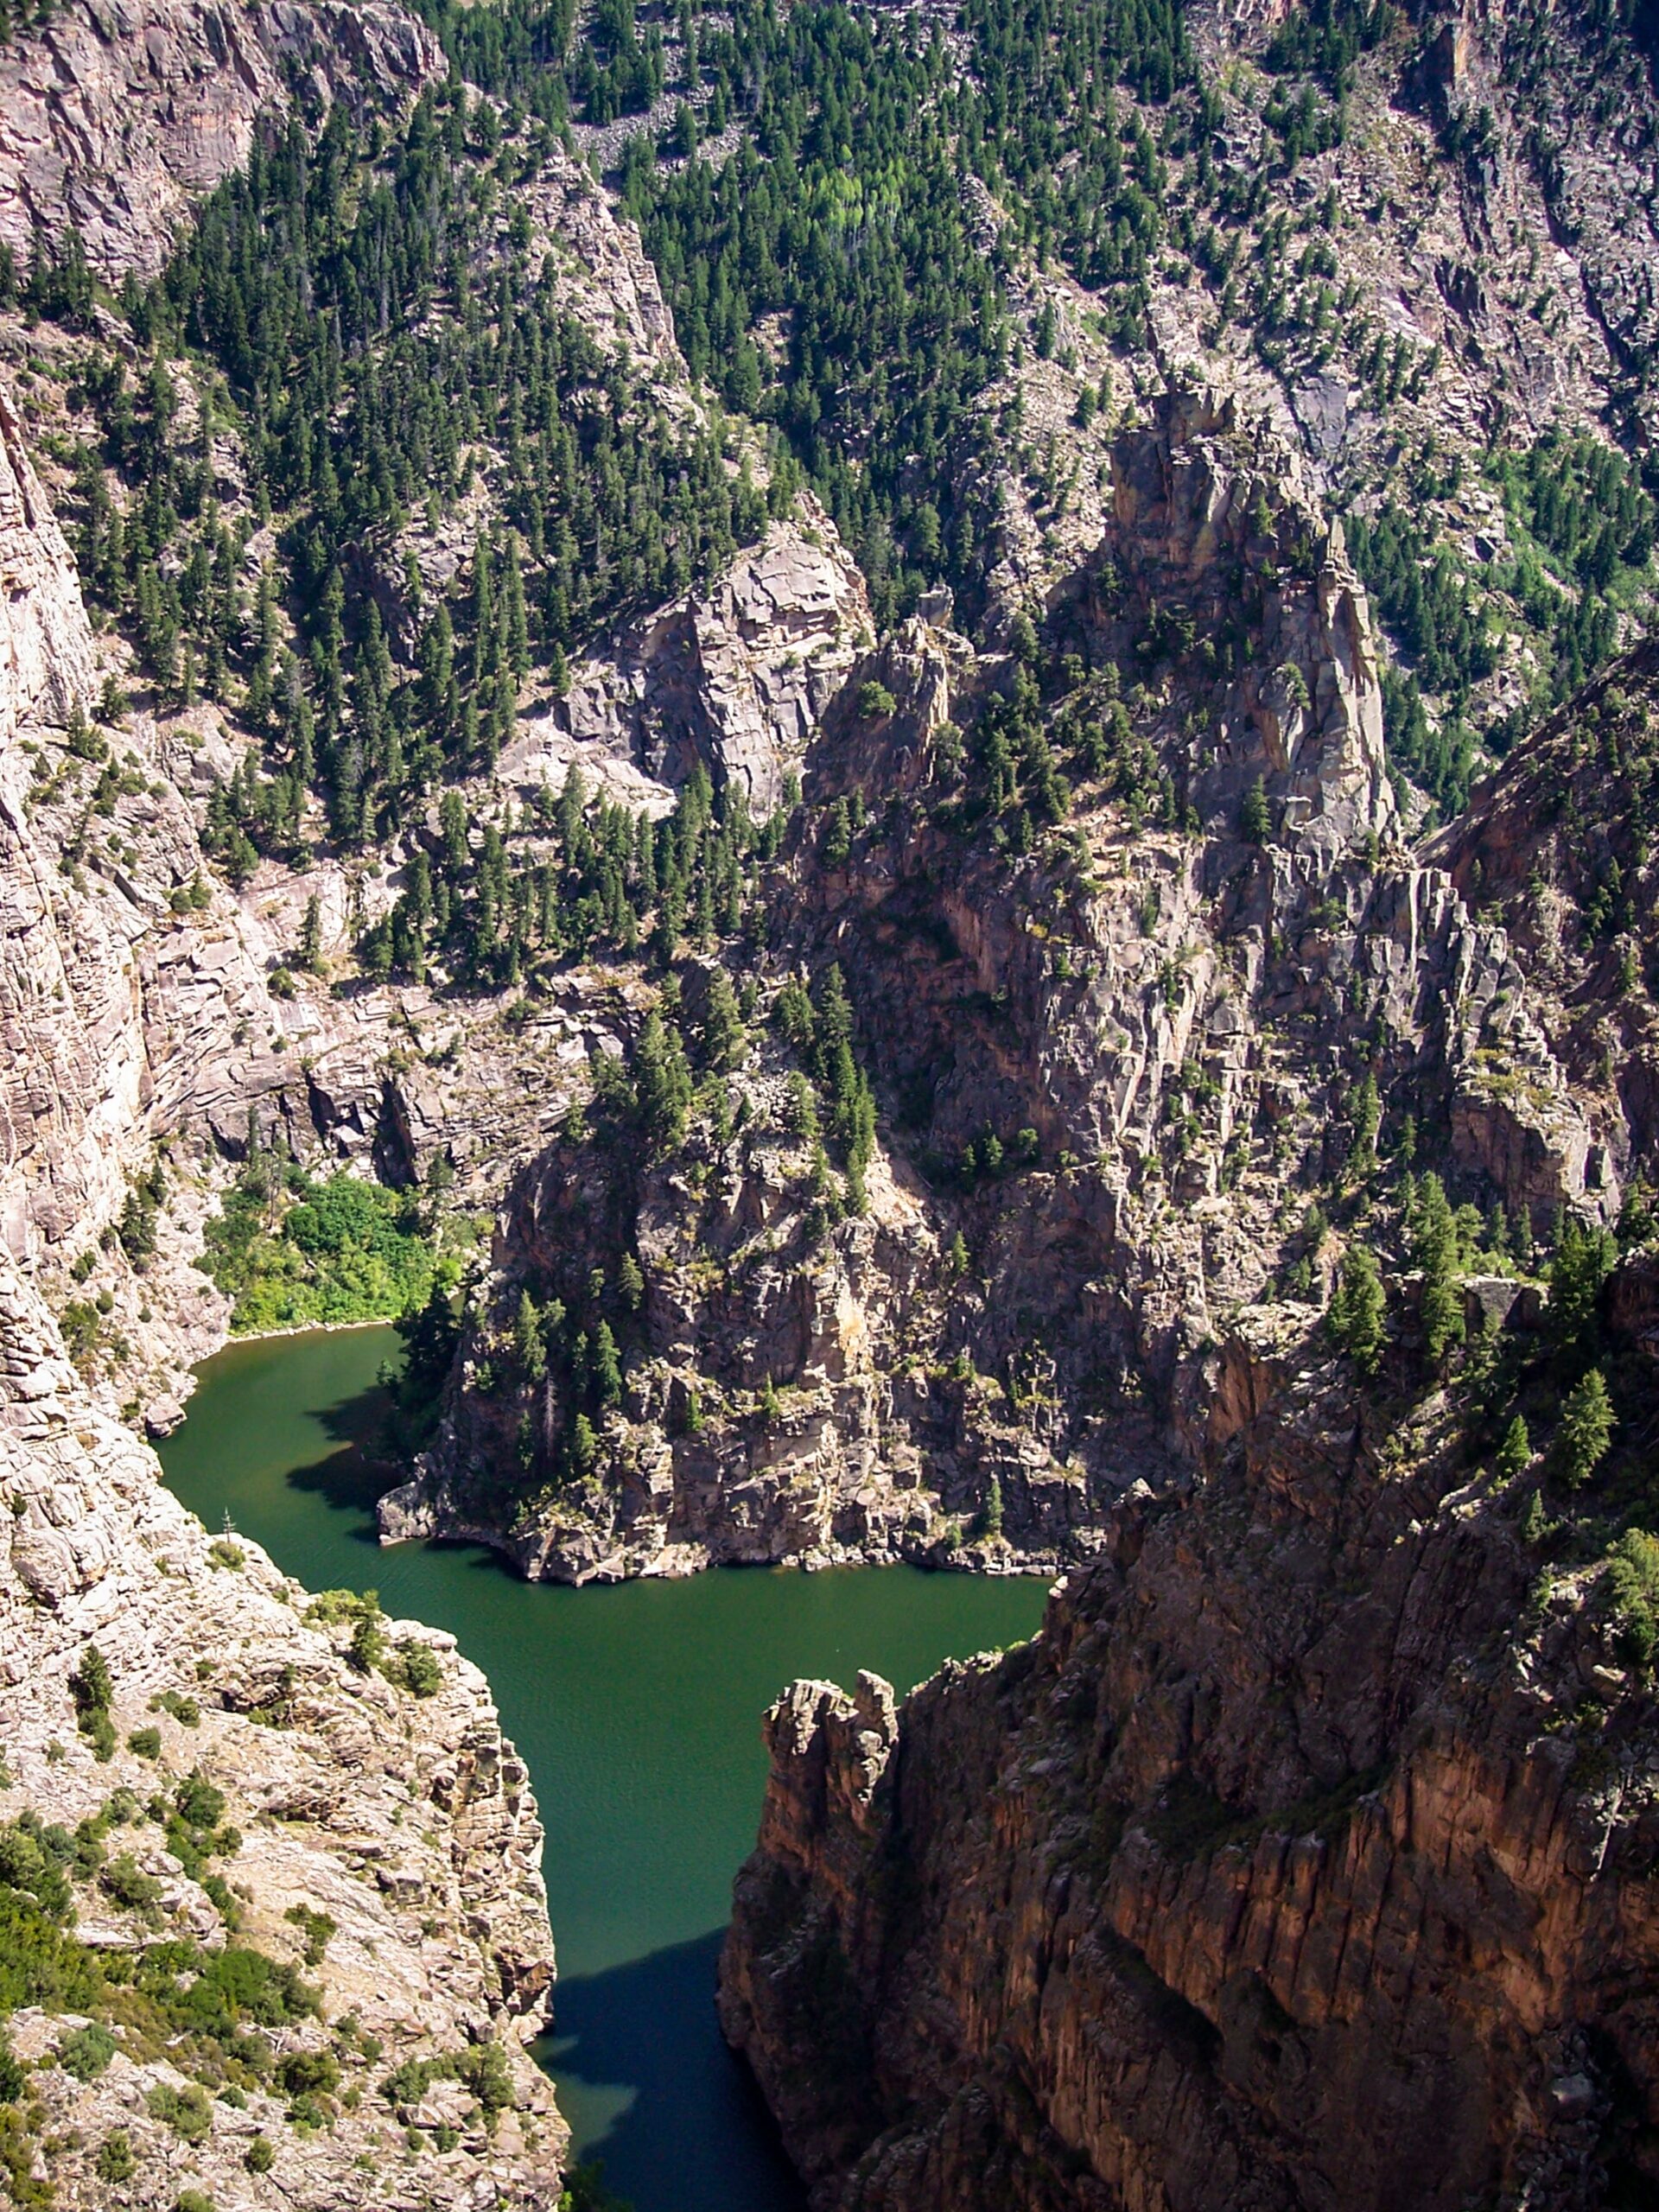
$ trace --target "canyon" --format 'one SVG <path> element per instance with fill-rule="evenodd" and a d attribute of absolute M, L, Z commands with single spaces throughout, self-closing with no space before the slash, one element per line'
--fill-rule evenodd
<path fill-rule="evenodd" d="M 869 116 L 979 97 L 968 47 L 1014 34 L 964 12 L 927 37 L 826 12 L 611 30 L 475 10 L 63 0 L 0 44 L 0 1428 L 11 1513 L 0 1585 L 4 1891 L 54 1958 L 9 2015 L 31 2116 L 0 2142 L 12 2189 L 140 2202 L 559 2206 L 568 2134 L 528 2050 L 554 1992 L 535 1796 L 480 1676 L 443 1635 L 300 1586 L 232 1531 L 211 1538 L 162 1489 L 152 1452 L 256 1285 L 386 1284 L 327 1211 L 334 1178 L 379 1194 L 422 1258 L 382 1539 L 482 1541 L 530 1579 L 589 1585 L 730 1565 L 890 1563 L 1058 1578 L 1039 1636 L 923 1685 L 797 1683 L 766 1716 L 773 1776 L 722 1960 L 719 2009 L 821 2211 L 1625 2204 L 1659 2178 L 1649 1868 L 1656 1840 L 1651 1385 L 1659 656 L 1651 644 L 1652 72 L 1637 27 L 1605 12 L 1188 10 L 1168 35 L 1173 92 L 1116 54 L 1109 114 L 1034 188 L 1012 152 L 901 185 L 819 99 L 841 178 L 734 251 L 756 303 L 800 278 L 786 307 L 737 306 L 709 210 L 777 209 L 777 151 L 821 160 L 772 78 L 788 35 L 887 82 Z M 906 354 L 860 257 L 925 209 L 987 283 L 983 332 Z M 846 255 L 847 411 L 822 406 L 829 240 Z M 1113 180 L 1106 227 L 1077 214 L 1074 176 Z M 953 414 L 893 414 L 931 379 Z"/>

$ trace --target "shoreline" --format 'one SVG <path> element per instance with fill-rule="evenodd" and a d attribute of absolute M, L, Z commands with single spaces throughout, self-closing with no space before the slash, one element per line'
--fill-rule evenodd
<path fill-rule="evenodd" d="M 339 1333 L 373 1328 L 394 1328 L 397 1316 L 346 1321 L 310 1321 L 245 1332 L 229 1332 L 215 1350 L 195 1364 L 200 1365 L 237 1345 L 313 1333 Z"/>
<path fill-rule="evenodd" d="M 143 1410 L 141 1435 L 153 1446 L 176 1431 L 188 1417 L 189 1405 L 200 1384 L 200 1369 L 233 1347 L 315 1333 L 336 1333 L 395 1326 L 391 1318 L 334 1322 L 314 1321 L 241 1332 L 226 1332 L 213 1346 L 179 1371 L 180 1389 L 170 1400 L 154 1401 Z M 176 1418 L 165 1418 L 176 1409 Z"/>

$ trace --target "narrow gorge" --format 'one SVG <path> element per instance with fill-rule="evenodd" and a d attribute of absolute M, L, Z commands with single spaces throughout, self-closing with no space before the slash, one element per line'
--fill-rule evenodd
<path fill-rule="evenodd" d="M 694 0 L 0 0 L 0 2192 L 21 2206 L 613 2209 L 587 2152 L 613 2151 L 645 2212 L 753 2212 L 794 2202 L 757 2090 L 815 2212 L 1577 2212 L 1643 2204 L 1659 2186 L 1656 1292 L 1659 1245 L 1659 457 L 1654 449 L 1659 114 L 1652 25 L 1632 0 L 1478 9 L 1388 0 L 973 0 L 914 11 Z"/>

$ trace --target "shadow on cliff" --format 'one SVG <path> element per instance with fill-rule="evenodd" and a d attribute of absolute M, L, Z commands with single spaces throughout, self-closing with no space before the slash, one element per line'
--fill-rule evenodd
<path fill-rule="evenodd" d="M 561 2085 L 561 2103 L 587 2156 L 602 2159 L 607 2186 L 641 2212 L 804 2212 L 805 2198 L 747 2069 L 728 2050 L 715 2024 L 714 1992 L 721 1932 L 715 1932 L 601 1974 L 558 1980 L 556 2033 L 537 2045 L 537 2056 Z"/>

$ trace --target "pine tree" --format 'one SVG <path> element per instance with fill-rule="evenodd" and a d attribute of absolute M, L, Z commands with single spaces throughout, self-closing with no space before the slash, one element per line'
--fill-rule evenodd
<path fill-rule="evenodd" d="M 302 925 L 297 957 L 299 965 L 307 972 L 315 975 L 321 972 L 322 962 L 322 946 L 320 902 L 316 893 L 308 897 Z"/>
<path fill-rule="evenodd" d="M 1450 1349 L 1465 1339 L 1465 1325 L 1459 1274 L 1459 1243 L 1456 1222 L 1439 1175 L 1425 1174 L 1418 1189 L 1415 1212 L 1412 1225 L 1412 1252 L 1422 1275 L 1420 1312 L 1426 1358 L 1432 1369 L 1439 1370 Z"/>
<path fill-rule="evenodd" d="M 1272 817 L 1263 780 L 1259 775 L 1247 791 L 1241 810 L 1239 834 L 1245 842 L 1260 846 L 1268 842 L 1272 832 Z"/>
<path fill-rule="evenodd" d="M 659 1155 L 677 1150 L 683 1140 L 692 1087 L 677 1030 L 654 1007 L 647 1016 L 632 1054 L 632 1071 L 641 1130 L 652 1152 Z"/>
<path fill-rule="evenodd" d="M 615 1340 L 608 1324 L 601 1319 L 594 1331 L 589 1358 L 589 1371 L 599 1398 L 607 1407 L 620 1404 L 623 1390 L 621 1370 Z"/>
<path fill-rule="evenodd" d="M 1338 1346 L 1348 1354 L 1363 1376 L 1374 1376 L 1379 1368 L 1386 1340 L 1386 1301 L 1376 1261 L 1368 1247 L 1354 1243 L 1346 1251 L 1339 1280 L 1327 1314 L 1327 1327 Z"/>
<path fill-rule="evenodd" d="M 1600 1370 L 1591 1368 L 1564 1403 L 1561 1424 L 1555 1442 L 1555 1452 L 1561 1476 L 1569 1487 L 1578 1489 L 1589 1480 L 1607 1452 L 1615 1424 L 1614 1414 Z"/>
<path fill-rule="evenodd" d="M 546 1370 L 546 1351 L 542 1333 L 541 1319 L 529 1290 L 522 1290 L 514 1321 L 514 1352 L 521 1374 L 527 1382 L 534 1382 L 542 1379 Z"/>
<path fill-rule="evenodd" d="M 597 1438 L 592 1424 L 585 1414 L 577 1413 L 572 1423 L 569 1458 L 572 1472 L 579 1480 L 592 1472 L 597 1456 Z"/>
<path fill-rule="evenodd" d="M 1530 1463 L 1532 1448 L 1527 1425 L 1523 1417 L 1517 1413 L 1510 1421 L 1497 1451 L 1496 1464 L 1497 1472 L 1506 1482 L 1514 1480 L 1521 1475 Z"/>
<path fill-rule="evenodd" d="M 717 1072 L 728 1071 L 741 1059 L 747 1041 L 736 997 L 726 971 L 717 967 L 709 979 L 702 1025 L 703 1055 L 707 1066 Z"/>

